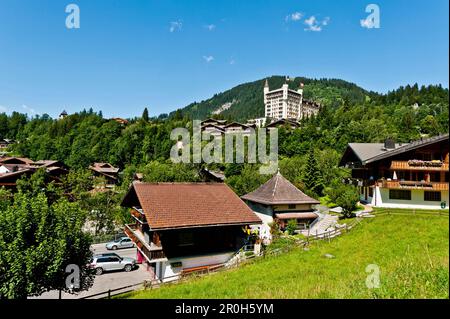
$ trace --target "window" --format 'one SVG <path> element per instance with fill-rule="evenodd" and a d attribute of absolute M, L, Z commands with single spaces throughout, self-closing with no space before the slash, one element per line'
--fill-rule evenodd
<path fill-rule="evenodd" d="M 437 191 L 425 191 L 424 194 L 424 200 L 427 201 L 441 201 L 441 192 Z"/>
<path fill-rule="evenodd" d="M 294 204 L 288 204 L 288 209 L 295 209 L 296 207 L 296 205 Z"/>
<path fill-rule="evenodd" d="M 406 200 L 411 200 L 411 191 L 409 190 L 402 190 L 393 189 L 389 190 L 389 199 Z"/>

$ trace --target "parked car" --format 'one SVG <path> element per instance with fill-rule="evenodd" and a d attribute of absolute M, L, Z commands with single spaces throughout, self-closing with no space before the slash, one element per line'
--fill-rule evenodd
<path fill-rule="evenodd" d="M 136 260 L 132 258 L 126 257 L 121 257 L 117 255 L 107 255 L 101 254 L 99 255 L 94 255 L 90 264 L 90 267 L 96 271 L 96 275 L 101 275 L 104 271 L 120 270 L 124 270 L 128 272 L 132 270 L 136 267 Z"/>
<path fill-rule="evenodd" d="M 116 241 L 109 242 L 106 244 L 106 248 L 109 250 L 114 250 L 124 248 L 133 248 L 134 246 L 134 244 L 130 238 L 126 237 L 122 237 L 115 240 Z"/>
<path fill-rule="evenodd" d="M 98 253 L 100 254 L 95 254 L 96 256 L 107 257 L 113 256 L 116 257 L 122 258 L 122 257 L 115 253 Z"/>

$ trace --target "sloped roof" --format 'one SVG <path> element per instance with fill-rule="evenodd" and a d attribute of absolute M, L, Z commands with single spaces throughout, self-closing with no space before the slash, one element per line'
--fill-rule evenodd
<path fill-rule="evenodd" d="M 358 158 L 363 165 L 396 155 L 419 148 L 425 146 L 435 143 L 450 139 L 448 133 L 446 134 L 440 135 L 416 141 L 409 143 L 405 143 L 401 144 L 397 143 L 395 144 L 395 148 L 391 149 L 386 149 L 384 143 L 349 143 L 347 149 L 344 154 L 341 160 L 339 165 L 341 166 L 345 165 L 347 161 L 346 159 L 351 152 Z"/>
<path fill-rule="evenodd" d="M 9 164 L 9 163 L 14 164 L 25 165 L 29 165 L 33 163 L 33 160 L 29 159 L 30 158 L 18 157 L 0 157 L 0 163 Z"/>
<path fill-rule="evenodd" d="M 204 130 L 205 128 L 212 127 L 221 132 L 224 132 L 224 128 L 211 123 L 209 124 L 205 124 L 204 127 L 203 125 L 201 129 Z"/>
<path fill-rule="evenodd" d="M 449 134 L 447 133 L 445 134 L 439 135 L 428 138 L 415 141 L 396 148 L 383 153 L 366 160 L 365 162 L 368 163 L 374 162 L 382 159 L 396 155 L 416 149 L 425 146 L 444 141 L 449 139 Z"/>
<path fill-rule="evenodd" d="M 249 126 L 241 123 L 236 122 L 232 122 L 230 123 L 226 125 L 225 124 L 225 128 L 236 126 L 244 127 L 245 128 L 249 128 Z"/>
<path fill-rule="evenodd" d="M 255 190 L 241 197 L 243 199 L 267 205 L 288 204 L 319 204 L 319 201 L 308 196 L 301 191 L 285 178 L 278 172 L 268 181 Z"/>
<path fill-rule="evenodd" d="M 127 207 L 140 206 L 145 214 L 147 222 L 152 229 L 167 229 L 178 228 L 227 225 L 234 225 L 257 224 L 262 222 L 252 211 L 227 185 L 220 183 L 148 183 L 134 182 L 124 199 L 121 205 Z"/>
<path fill-rule="evenodd" d="M 385 147 L 384 143 L 349 143 L 348 145 L 355 154 L 361 161 L 362 162 L 364 162 L 369 159 L 388 152 L 390 151 L 389 149 L 385 149 Z M 401 147 L 401 144 L 395 144 L 395 148 Z"/>
<path fill-rule="evenodd" d="M 117 168 L 108 163 L 93 163 L 93 165 L 89 167 L 91 169 L 100 173 L 109 174 L 115 174 L 119 172 L 119 168 Z"/>
<path fill-rule="evenodd" d="M 288 119 L 282 118 L 270 123 L 271 124 L 266 125 L 267 128 L 276 127 L 280 125 L 285 125 L 287 124 L 291 126 L 298 127 L 300 124 L 294 119 Z"/>

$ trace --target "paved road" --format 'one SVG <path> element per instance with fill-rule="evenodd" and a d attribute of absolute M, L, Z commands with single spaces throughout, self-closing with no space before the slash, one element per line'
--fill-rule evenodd
<path fill-rule="evenodd" d="M 151 280 L 151 273 L 146 270 L 145 266 L 139 264 L 139 268 L 129 272 L 122 271 L 106 272 L 100 276 L 96 276 L 92 287 L 87 291 L 85 291 L 77 295 L 62 293 L 62 299 L 75 299 L 94 294 L 106 291 L 110 289 L 114 289 L 134 284 L 141 283 L 145 280 Z M 132 248 L 128 249 L 121 249 L 113 251 L 122 257 L 129 257 L 136 258 L 136 248 Z M 32 298 L 43 299 L 58 299 L 59 295 L 58 291 L 51 291 L 45 293 L 40 296 Z M 92 251 L 96 254 L 107 252 L 113 252 L 107 250 L 104 243 L 102 244 L 96 244 L 91 246 Z"/>

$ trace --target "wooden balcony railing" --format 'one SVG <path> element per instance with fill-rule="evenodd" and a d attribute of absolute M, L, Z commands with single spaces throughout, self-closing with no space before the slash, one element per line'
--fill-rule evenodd
<path fill-rule="evenodd" d="M 136 225 L 125 225 L 124 233 L 135 243 L 139 251 L 143 254 L 146 259 L 150 262 L 154 261 L 158 259 L 165 259 L 166 257 L 163 251 L 162 247 L 155 246 L 151 246 L 147 243 L 145 241 L 142 234 L 139 234 Z"/>
<path fill-rule="evenodd" d="M 444 162 L 422 161 L 392 161 L 391 164 L 390 169 L 393 170 L 412 170 L 433 171 L 449 171 L 449 163 Z"/>
<path fill-rule="evenodd" d="M 449 183 L 441 182 L 432 182 L 412 181 L 380 181 L 378 185 L 385 188 L 396 189 L 420 189 L 436 191 L 449 190 Z"/>
<path fill-rule="evenodd" d="M 130 211 L 131 215 L 140 223 L 143 224 L 147 224 L 146 219 L 144 214 L 136 209 L 132 208 Z"/>

